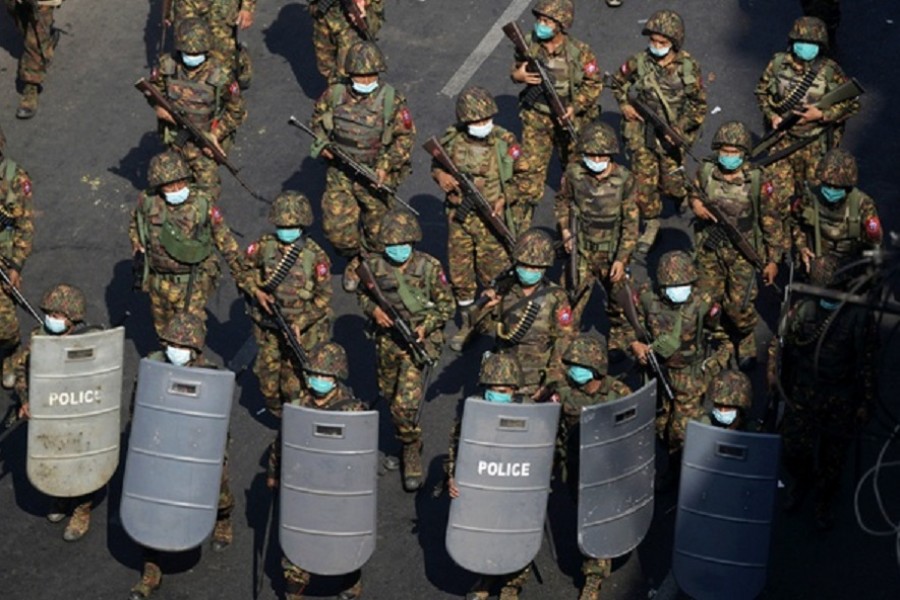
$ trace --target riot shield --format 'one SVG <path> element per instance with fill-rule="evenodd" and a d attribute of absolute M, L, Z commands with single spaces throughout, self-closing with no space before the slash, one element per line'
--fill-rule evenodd
<path fill-rule="evenodd" d="M 645 536 L 652 520 L 654 505 L 653 493 L 655 440 L 656 380 L 652 380 L 640 390 L 617 400 L 584 408 L 581 412 L 578 501 L 578 544 L 582 554 L 596 558 L 614 558 L 633 550 Z"/>
<path fill-rule="evenodd" d="M 765 585 L 779 464 L 780 438 L 776 435 L 732 431 L 691 421 L 688 426 L 682 464 L 673 554 L 673 571 L 680 588 L 697 600 L 725 598 L 739 600 L 757 598 Z"/>
<path fill-rule="evenodd" d="M 198 546 L 212 532 L 215 522 L 234 386 L 234 373 L 226 370 L 182 367 L 144 358 L 140 364 L 129 445 L 126 460 L 120 515 L 125 530 L 135 541 L 149 548 L 164 551 L 180 551 Z"/>
<path fill-rule="evenodd" d="M 375 549 L 378 452 L 378 411 L 353 412 L 320 410 L 285 404 L 282 419 L 282 462 L 281 466 L 279 538 L 284 553 L 293 563 L 314 574 L 327 575 L 340 575 L 358 570 L 368 559 Z"/>
<path fill-rule="evenodd" d="M 458 565 L 475 573 L 493 575 L 512 573 L 527 566 L 540 549 L 548 497 L 560 408 L 559 404 L 502 404 L 487 402 L 479 398 L 468 398 L 465 402 L 454 478 L 461 493 L 451 503 L 445 543 L 449 554 Z"/>
<path fill-rule="evenodd" d="M 31 417 L 28 429 L 26 470 L 29 481 L 41 492 L 57 497 L 76 497 L 96 491 L 108 482 L 118 466 L 121 425 L 121 392 L 122 388 L 124 328 L 119 327 L 110 330 L 63 336 L 37 334 L 32 337 L 29 373 L 29 402 Z"/>

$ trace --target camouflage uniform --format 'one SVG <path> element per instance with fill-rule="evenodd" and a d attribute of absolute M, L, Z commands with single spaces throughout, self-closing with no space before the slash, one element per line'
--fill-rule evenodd
<path fill-rule="evenodd" d="M 366 40 L 361 32 L 350 20 L 340 1 L 324 0 L 310 0 L 309 9 L 313 19 L 313 43 L 319 72 L 331 83 L 339 82 L 347 74 L 343 69 L 348 51 L 355 43 Z M 365 7 L 365 20 L 372 38 L 376 38 L 384 22 L 384 0 L 363 0 Z M 321 6 L 327 4 L 331 5 L 323 12 Z"/>
<path fill-rule="evenodd" d="M 245 260 L 245 272 L 242 285 L 251 298 L 250 312 L 254 325 L 253 329 L 259 350 L 254 367 L 267 408 L 276 415 L 280 415 L 282 403 L 296 396 L 300 390 L 300 382 L 297 375 L 300 367 L 276 321 L 259 304 L 256 295 L 260 293 L 274 297 L 289 325 L 296 326 L 300 333 L 298 341 L 306 351 L 330 338 L 330 326 L 333 313 L 330 304 L 332 295 L 331 278 L 331 263 L 326 253 L 315 241 L 304 235 L 291 242 L 282 241 L 275 235 L 267 234 L 247 248 Z M 268 219 L 279 229 L 301 228 L 305 232 L 313 223 L 313 215 L 307 197 L 295 192 L 285 192 L 275 199 Z"/>
<path fill-rule="evenodd" d="M 693 143 L 705 118 L 707 107 L 707 98 L 700 67 L 696 60 L 682 48 L 684 37 L 684 25 L 680 16 L 672 10 L 661 10 L 650 16 L 641 35 L 661 35 L 671 41 L 671 50 L 660 59 L 654 58 L 649 48 L 630 57 L 614 75 L 617 86 L 614 92 L 621 109 L 629 105 L 629 93 L 633 94 L 683 135 L 687 143 Z M 638 252 L 647 253 L 654 242 L 659 228 L 659 218 L 662 208 L 660 192 L 673 198 L 679 205 L 686 195 L 683 171 L 677 170 L 685 164 L 683 150 L 664 147 L 652 126 L 638 120 L 630 121 L 622 119 L 622 131 L 636 180 L 638 204 L 646 227 L 638 245 Z"/>
<path fill-rule="evenodd" d="M 571 0 L 540 0 L 532 11 L 535 17 L 547 17 L 556 22 L 557 31 L 563 35 L 563 42 L 551 51 L 547 46 L 556 36 L 542 43 L 533 31 L 529 36 L 529 53 L 543 62 L 555 80 L 554 87 L 564 105 L 574 109 L 573 124 L 577 131 L 584 125 L 598 118 L 600 111 L 598 101 L 603 88 L 600 69 L 595 54 L 587 44 L 568 35 L 574 19 L 574 7 Z M 557 149 L 563 169 L 569 162 L 575 143 L 553 115 L 550 107 L 542 94 L 538 94 L 535 101 L 528 103 L 528 99 L 533 97 L 532 86 L 527 86 L 520 94 L 520 118 L 522 122 L 522 141 L 524 154 L 532 161 L 532 174 L 534 189 L 539 193 L 532 200 L 534 204 L 540 202 L 553 149 Z M 520 225 L 524 229 L 531 226 L 531 209 Z M 514 72 L 527 59 L 517 54 L 513 68 Z"/>
<path fill-rule="evenodd" d="M 612 300 L 622 283 L 611 283 L 609 276 L 613 263 L 618 262 L 627 267 L 637 242 L 639 222 L 639 210 L 636 201 L 635 178 L 628 169 L 612 160 L 612 155 L 617 154 L 619 149 L 615 134 L 607 124 L 596 123 L 587 126 L 581 133 L 578 149 L 582 156 L 604 156 L 610 163 L 610 168 L 598 174 L 590 169 L 583 160 L 570 162 L 555 200 L 555 218 L 564 241 L 574 234 L 571 230 L 573 210 L 578 229 L 576 240 L 578 288 L 569 290 L 576 298 L 573 314 L 574 322 L 578 325 L 589 301 L 594 284 L 598 282 L 604 287 L 607 313 L 611 324 L 609 337 L 613 348 L 624 349 L 623 331 L 624 319 L 622 308 Z"/>
<path fill-rule="evenodd" d="M 151 74 L 151 84 L 178 108 L 184 110 L 186 116 L 198 129 L 214 138 L 227 153 L 233 143 L 237 128 L 246 118 L 245 104 L 238 84 L 229 68 L 210 51 L 212 35 L 208 24 L 200 19 L 192 18 L 179 21 L 175 36 L 175 45 L 178 55 L 165 54 L 161 56 L 159 65 Z M 206 156 L 191 138 L 188 132 L 166 121 L 160 120 L 159 125 L 163 143 L 180 153 L 190 165 L 197 185 L 206 187 L 215 196 L 220 195 L 221 181 L 215 160 Z M 189 69 L 183 62 L 184 54 L 208 54 L 201 65 Z"/>
<path fill-rule="evenodd" d="M 18 78 L 23 85 L 23 94 L 16 114 L 16 118 L 25 119 L 33 117 L 37 109 L 39 92 L 48 68 L 53 57 L 60 33 L 54 28 L 54 12 L 65 0 L 5 0 L 7 11 L 13 17 L 16 27 L 23 36 L 23 49 L 18 64 Z"/>
<path fill-rule="evenodd" d="M 750 379 L 745 373 L 735 370 L 725 370 L 714 376 L 706 392 L 705 413 L 700 419 L 702 423 L 732 430 L 742 431 L 746 430 L 752 404 L 752 385 Z"/>
<path fill-rule="evenodd" d="M 190 171 L 181 157 L 170 150 L 157 156 L 151 161 L 149 178 L 151 187 L 139 196 L 129 228 L 129 236 L 133 249 L 145 251 L 145 266 L 141 289 L 149 292 L 154 325 L 158 335 L 175 313 L 187 310 L 204 320 L 207 300 L 217 286 L 222 269 L 213 250 L 217 250 L 224 256 L 235 279 L 239 281 L 242 268 L 240 249 L 213 198 L 201 188 L 188 184 L 190 192 L 186 201 L 177 205 L 168 204 L 159 188 L 162 184 L 190 179 Z M 190 299 L 185 300 L 190 290 Z"/>

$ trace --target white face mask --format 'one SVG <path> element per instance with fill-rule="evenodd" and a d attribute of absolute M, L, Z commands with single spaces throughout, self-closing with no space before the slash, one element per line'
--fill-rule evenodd
<path fill-rule="evenodd" d="M 44 322 L 45 327 L 48 332 L 56 335 L 64 333 L 66 330 L 66 324 L 65 319 L 60 319 L 46 314 Z"/>
<path fill-rule="evenodd" d="M 182 53 L 182 60 L 185 66 L 189 68 L 194 68 L 202 64 L 206 59 L 205 53 L 195 54 L 190 54 Z"/>
<path fill-rule="evenodd" d="M 482 139 L 487 137 L 491 132 L 493 128 L 493 124 L 492 120 L 484 124 L 480 125 L 475 125 L 471 124 L 467 126 L 467 130 L 469 134 L 473 137 Z"/>
<path fill-rule="evenodd" d="M 179 205 L 185 202 L 189 196 L 190 190 L 188 186 L 186 186 L 174 192 L 164 192 L 164 196 L 167 203 L 171 205 Z"/>
<path fill-rule="evenodd" d="M 685 303 L 688 299 L 691 292 L 691 285 L 683 285 L 679 286 L 672 286 L 665 288 L 665 294 L 670 301 L 676 304 Z"/>
<path fill-rule="evenodd" d="M 730 426 L 736 420 L 738 409 L 724 409 L 714 408 L 712 412 L 714 419 L 723 425 Z"/>
<path fill-rule="evenodd" d="M 352 83 L 352 87 L 355 92 L 366 95 L 373 93 L 378 87 L 379 85 L 378 79 L 370 83 L 365 84 L 354 81 Z"/>
<path fill-rule="evenodd" d="M 166 346 L 166 355 L 171 364 L 178 366 L 184 366 L 191 360 L 191 350 L 186 348 L 179 348 L 171 346 Z"/>

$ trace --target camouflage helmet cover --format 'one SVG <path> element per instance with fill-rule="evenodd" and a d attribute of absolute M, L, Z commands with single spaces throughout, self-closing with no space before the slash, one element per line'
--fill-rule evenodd
<path fill-rule="evenodd" d="M 734 146 L 746 153 L 750 152 L 752 144 L 751 136 L 749 128 L 743 123 L 739 121 L 730 121 L 721 125 L 716 132 L 713 138 L 711 146 L 713 150 L 718 150 L 725 146 Z"/>
<path fill-rule="evenodd" d="M 552 239 L 548 233 L 540 229 L 533 228 L 526 231 L 520 236 L 516 242 L 513 253 L 514 260 L 520 264 L 537 267 L 550 267 L 554 264 L 555 254 Z"/>
<path fill-rule="evenodd" d="M 797 19 L 794 23 L 790 31 L 788 36 L 791 41 L 802 41 L 820 44 L 824 48 L 828 48 L 828 34 L 826 25 L 819 17 L 804 16 Z"/>
<path fill-rule="evenodd" d="M 821 183 L 837 187 L 852 187 L 858 184 L 858 169 L 856 161 L 852 154 L 842 149 L 837 148 L 828 151 L 820 161 L 817 167 L 817 177 Z"/>
<path fill-rule="evenodd" d="M 466 88 L 458 95 L 456 106 L 456 115 L 459 122 L 466 123 L 480 121 L 491 117 L 498 113 L 498 107 L 491 93 L 482 87 L 472 85 Z"/>
<path fill-rule="evenodd" d="M 364 41 L 360 41 L 355 44 L 348 50 L 345 61 L 345 71 L 350 75 L 367 75 L 385 72 L 387 68 L 384 56 L 382 52 L 374 42 Z"/>
<path fill-rule="evenodd" d="M 398 209 L 394 209 L 385 214 L 381 222 L 380 240 L 383 245 L 390 245 L 417 242 L 421 241 L 422 237 L 422 232 L 415 215 L 406 210 Z"/>
<path fill-rule="evenodd" d="M 277 227 L 308 227 L 312 225 L 313 221 L 313 215 L 310 203 L 304 194 L 297 192 L 289 192 L 283 192 L 277 196 L 272 205 L 269 214 L 269 220 Z"/>
<path fill-rule="evenodd" d="M 592 155 L 612 155 L 619 153 L 619 146 L 618 139 L 615 132 L 611 126 L 602 122 L 596 121 L 586 126 L 580 133 L 578 143 L 578 151 L 583 154 Z"/>
<path fill-rule="evenodd" d="M 185 312 L 175 314 L 161 331 L 160 338 L 164 341 L 179 346 L 190 348 L 198 352 L 202 351 L 206 335 L 206 326 L 204 320 L 195 314 Z"/>
<path fill-rule="evenodd" d="M 726 370 L 719 373 L 711 382 L 708 394 L 714 404 L 747 410 L 751 407 L 752 397 L 752 387 L 750 379 L 745 373 L 735 370 Z"/>
<path fill-rule="evenodd" d="M 334 377 L 340 380 L 346 380 L 349 376 L 348 358 L 345 350 L 340 344 L 333 342 L 325 342 L 317 345 L 313 348 L 310 354 L 308 372 Z"/>
<path fill-rule="evenodd" d="M 642 31 L 642 35 L 658 34 L 668 38 L 672 43 L 675 50 L 679 50 L 683 45 L 685 33 L 685 26 L 682 18 L 677 12 L 670 10 L 660 10 L 653 13 L 648 19 Z"/>
<path fill-rule="evenodd" d="M 189 167 L 181 155 L 173 151 L 169 150 L 161 153 L 153 157 L 150 162 L 148 179 L 150 186 L 155 188 L 176 181 L 190 179 L 192 175 Z"/>
<path fill-rule="evenodd" d="M 41 302 L 40 307 L 46 314 L 56 313 L 61 314 L 73 322 L 80 322 L 84 320 L 86 312 L 86 300 L 84 295 L 78 287 L 63 283 L 50 288 L 44 295 Z"/>
<path fill-rule="evenodd" d="M 532 11 L 535 16 L 543 15 L 552 19 L 559 23 L 563 31 L 565 31 L 571 28 L 574 20 L 574 5 L 572 0 L 539 0 Z"/>
<path fill-rule="evenodd" d="M 479 377 L 479 384 L 483 386 L 497 385 L 498 386 L 510 386 L 518 388 L 522 386 L 522 377 L 520 365 L 515 357 L 511 354 L 499 353 L 487 353 L 481 365 Z"/>
<path fill-rule="evenodd" d="M 181 52 L 189 54 L 199 54 L 204 53 L 210 49 L 212 33 L 209 25 L 203 18 L 184 18 L 178 22 L 175 31 L 175 49 Z"/>
<path fill-rule="evenodd" d="M 680 250 L 666 252 L 660 259 L 657 269 L 657 280 L 660 287 L 676 286 L 688 284 L 697 280 L 698 276 L 694 262 L 688 253 Z"/>
<path fill-rule="evenodd" d="M 577 365 L 591 369 L 600 376 L 606 375 L 608 368 L 608 362 L 605 338 L 599 334 L 589 333 L 580 333 L 571 343 L 563 354 L 562 361 L 567 364 Z"/>

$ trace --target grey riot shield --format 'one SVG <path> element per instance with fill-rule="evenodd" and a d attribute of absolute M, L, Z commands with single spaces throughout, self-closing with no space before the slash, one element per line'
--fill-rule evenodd
<path fill-rule="evenodd" d="M 63 336 L 37 334 L 32 337 L 29 373 L 29 401 L 31 416 L 28 431 L 26 470 L 28 478 L 38 490 L 55 497 L 74 497 L 94 492 L 110 480 L 119 463 L 119 451 L 124 328 L 119 327 L 110 330 Z"/>
<path fill-rule="evenodd" d="M 212 532 L 215 522 L 234 386 L 234 373 L 226 370 L 181 367 L 145 358 L 140 363 L 131 432 L 126 460 L 120 515 L 125 530 L 135 541 L 149 548 L 165 551 L 180 551 L 198 546 Z"/>
<path fill-rule="evenodd" d="M 763 589 L 766 579 L 779 460 L 780 438 L 776 435 L 732 431 L 695 422 L 689 422 L 682 464 L 673 555 L 673 571 L 680 588 L 697 600 L 726 598 L 739 600 L 756 598 Z"/>
<path fill-rule="evenodd" d="M 596 558 L 614 558 L 633 550 L 645 536 L 652 520 L 654 504 L 653 484 L 655 471 L 654 464 L 655 441 L 656 381 L 652 380 L 640 390 L 617 400 L 584 408 L 581 412 L 578 501 L 578 545 L 583 554 Z"/>
<path fill-rule="evenodd" d="M 548 497 L 560 408 L 559 404 L 503 404 L 487 402 L 479 398 L 468 398 L 465 402 L 454 477 L 460 493 L 451 503 L 445 543 L 448 552 L 456 563 L 472 572 L 489 575 L 512 573 L 527 566 L 540 549 Z"/>
<path fill-rule="evenodd" d="M 353 412 L 318 410 L 285 403 L 282 420 L 282 456 L 280 490 L 280 514 L 279 537 L 283 551 L 291 562 L 314 574 L 337 575 L 349 573 L 359 569 L 368 559 L 375 549 L 378 452 L 378 411 Z"/>

